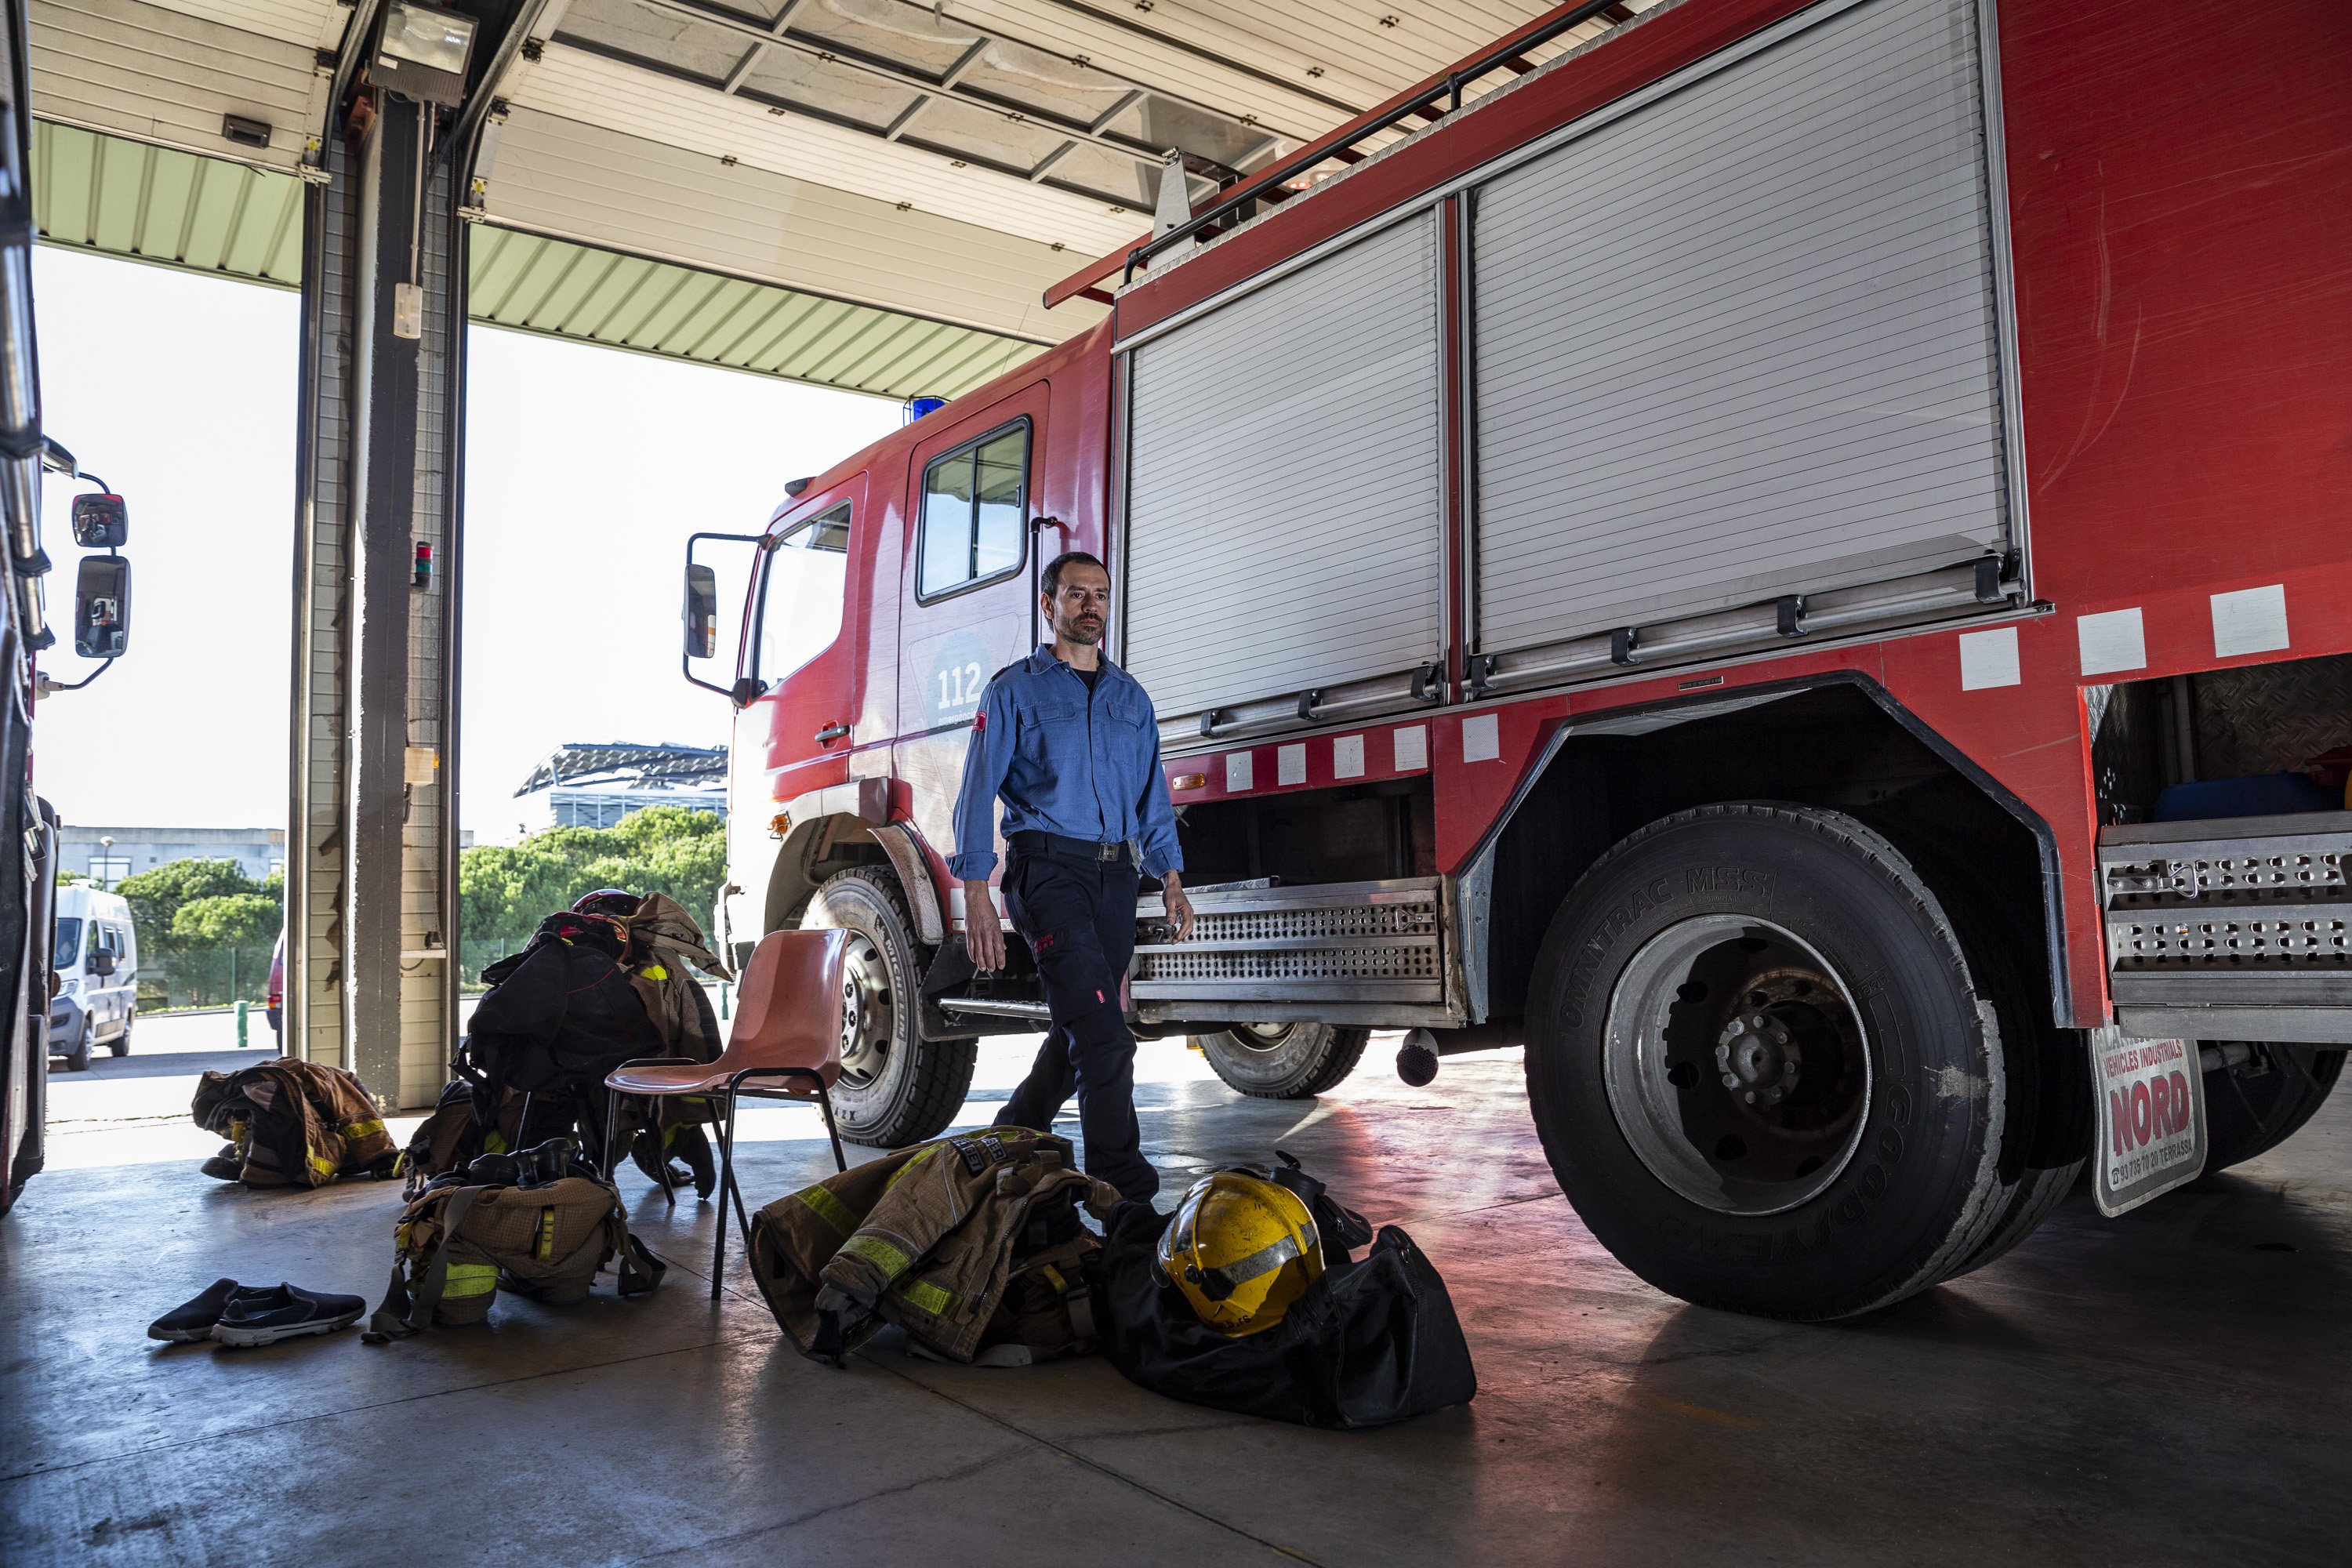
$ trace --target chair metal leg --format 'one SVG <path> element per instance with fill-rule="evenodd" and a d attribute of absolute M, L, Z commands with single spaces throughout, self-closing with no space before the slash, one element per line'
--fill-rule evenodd
<path fill-rule="evenodd" d="M 846 1167 L 845 1152 L 838 1133 L 827 1089 L 820 1081 L 817 1090 L 817 1098 L 836 1163 L 837 1172 L 845 1173 Z"/>
<path fill-rule="evenodd" d="M 734 1178 L 730 1164 L 724 1189 L 720 1194 L 722 1207 L 731 1200 L 737 1218 L 743 1246 L 748 1256 L 751 1240 L 751 1229 L 747 1214 L 740 1190 L 740 1184 Z"/>
<path fill-rule="evenodd" d="M 718 1222 L 710 1283 L 710 1298 L 715 1301 L 720 1299 L 728 1211 L 727 1195 L 733 1186 L 732 1156 L 735 1125 L 736 1095 L 731 1083 L 727 1090 L 725 1110 L 721 1127 L 720 1155 L 720 1201 L 718 1206 Z"/>
<path fill-rule="evenodd" d="M 516 1130 L 514 1148 L 509 1152 L 519 1152 L 522 1150 L 532 1146 L 528 1137 L 529 1121 L 533 1103 L 533 1094 L 526 1092 L 519 1113 Z"/>

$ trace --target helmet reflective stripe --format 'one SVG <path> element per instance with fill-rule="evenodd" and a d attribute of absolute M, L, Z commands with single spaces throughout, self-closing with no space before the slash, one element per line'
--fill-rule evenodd
<path fill-rule="evenodd" d="M 1319 1245 L 1310 1221 L 1304 1235 L 1305 1247 L 1298 1237 L 1286 1236 L 1246 1258 L 1222 1268 L 1199 1270 L 1202 1292 L 1214 1301 L 1227 1300 L 1240 1285 L 1272 1272 L 1288 1261 L 1305 1257 L 1307 1247 Z"/>

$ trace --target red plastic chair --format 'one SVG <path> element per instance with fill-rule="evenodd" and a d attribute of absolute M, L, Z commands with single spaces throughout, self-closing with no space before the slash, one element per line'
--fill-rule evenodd
<path fill-rule="evenodd" d="M 711 1278 L 711 1296 L 719 1299 L 730 1201 L 747 1239 L 750 1226 L 732 1169 L 737 1100 L 741 1097 L 815 1100 L 822 1111 L 838 1170 L 847 1168 L 828 1093 L 839 1077 L 848 933 L 838 929 L 774 931 L 761 940 L 745 968 L 729 1040 L 719 1059 L 706 1063 L 681 1058 L 646 1058 L 623 1064 L 609 1074 L 605 1148 L 608 1180 L 616 1166 L 617 1096 L 718 1095 L 725 1101 L 719 1141 L 720 1177 L 719 1225 Z"/>

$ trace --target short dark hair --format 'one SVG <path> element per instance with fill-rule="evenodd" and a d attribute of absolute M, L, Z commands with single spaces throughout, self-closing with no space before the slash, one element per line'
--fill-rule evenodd
<path fill-rule="evenodd" d="M 1044 569 L 1041 579 L 1041 592 L 1049 596 L 1057 593 L 1062 572 L 1072 564 L 1088 564 L 1104 571 L 1108 577 L 1108 568 L 1102 561 L 1092 553 L 1082 551 L 1068 551 L 1049 561 Z"/>

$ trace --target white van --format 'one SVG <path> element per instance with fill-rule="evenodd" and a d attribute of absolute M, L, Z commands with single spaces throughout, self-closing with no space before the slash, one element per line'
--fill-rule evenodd
<path fill-rule="evenodd" d="M 136 938 L 130 906 L 121 895 L 86 885 L 70 885 L 56 890 L 57 915 L 52 963 L 58 985 L 50 1005 L 49 1051 L 53 1057 L 64 1057 L 68 1071 L 87 1070 L 93 1045 L 103 1043 L 115 1057 L 128 1053 L 135 1012 L 138 964 Z"/>

